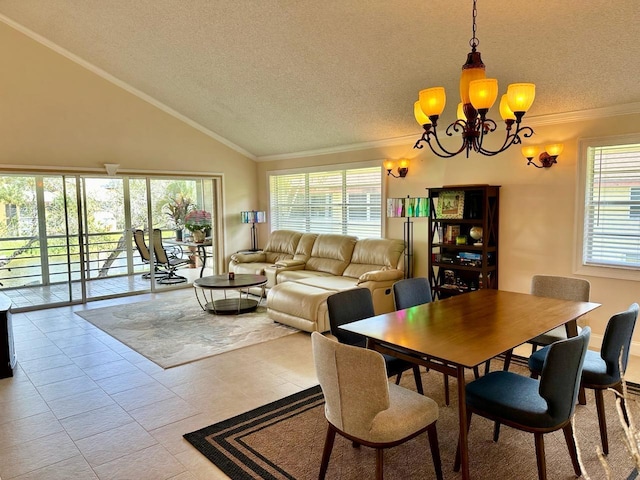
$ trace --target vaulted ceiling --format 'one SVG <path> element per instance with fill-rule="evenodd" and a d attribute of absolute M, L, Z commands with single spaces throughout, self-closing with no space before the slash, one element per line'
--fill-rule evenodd
<path fill-rule="evenodd" d="M 420 89 L 441 85 L 448 90 L 447 120 L 453 120 L 458 99 L 458 74 L 469 50 L 472 0 L 328 0 L 320 2 L 305 0 L 53 0 L 0 0 L 0 18 L 51 46 L 105 72 L 259 159 L 297 152 L 343 147 L 413 135 L 418 137 L 421 130 L 413 118 L 412 106 Z M 510 82 L 527 81 L 537 83 L 536 100 L 528 116 L 533 117 L 640 103 L 640 2 L 636 0 L 591 0 L 577 3 L 573 0 L 478 0 L 477 35 L 488 76 L 497 78 L 502 92 Z"/>

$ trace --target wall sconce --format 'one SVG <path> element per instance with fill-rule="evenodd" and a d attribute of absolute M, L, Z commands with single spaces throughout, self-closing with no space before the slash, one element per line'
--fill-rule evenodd
<path fill-rule="evenodd" d="M 393 174 L 392 171 L 395 166 L 395 161 L 391 160 L 386 160 L 384 163 L 384 167 L 387 171 L 387 175 L 396 178 L 405 178 L 408 172 L 409 160 L 407 159 L 402 159 L 398 161 L 398 165 L 397 169 L 398 175 Z"/>
<path fill-rule="evenodd" d="M 523 146 L 521 150 L 523 155 L 528 161 L 527 165 L 532 165 L 537 168 L 550 168 L 553 164 L 557 163 L 557 157 L 562 153 L 564 146 L 562 143 L 546 145 L 544 152 L 540 153 L 539 158 L 541 165 L 536 164 L 532 159 L 539 154 L 540 148 L 536 146 Z"/>

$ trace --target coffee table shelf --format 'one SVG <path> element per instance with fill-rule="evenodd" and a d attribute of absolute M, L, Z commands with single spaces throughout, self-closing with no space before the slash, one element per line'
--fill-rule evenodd
<path fill-rule="evenodd" d="M 218 275 L 203 277 L 195 280 L 193 284 L 196 298 L 202 309 L 216 314 L 225 315 L 229 315 L 240 314 L 254 311 L 258 306 L 264 296 L 264 288 L 267 282 L 267 278 L 261 275 L 243 274 L 237 274 L 232 280 L 226 275 Z M 259 300 L 249 298 L 249 287 L 262 287 L 262 293 Z M 222 290 L 226 298 L 214 300 L 213 293 L 216 290 Z M 238 297 L 227 298 L 227 290 L 234 290 L 238 291 Z M 207 290 L 209 294 L 207 299 Z"/>

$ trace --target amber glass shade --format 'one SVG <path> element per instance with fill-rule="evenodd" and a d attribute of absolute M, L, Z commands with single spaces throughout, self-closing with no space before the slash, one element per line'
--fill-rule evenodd
<path fill-rule="evenodd" d="M 402 159 L 398 161 L 398 168 L 408 168 L 409 166 L 409 160 L 407 159 Z"/>
<path fill-rule="evenodd" d="M 469 93 L 470 83 L 475 80 L 484 79 L 486 75 L 484 66 L 480 67 L 468 68 L 462 70 L 460 81 L 460 94 L 461 100 L 463 104 L 472 103 Z"/>
<path fill-rule="evenodd" d="M 540 150 L 540 148 L 536 146 L 523 146 L 521 149 L 522 154 L 525 158 L 529 159 L 533 158 L 537 156 Z"/>
<path fill-rule="evenodd" d="M 517 83 L 509 85 L 507 91 L 508 105 L 512 112 L 527 112 L 531 106 L 535 98 L 535 85 L 531 83 Z"/>
<path fill-rule="evenodd" d="M 467 121 L 466 116 L 464 112 L 464 107 L 462 102 L 458 103 L 456 114 L 458 120 L 462 120 Z"/>
<path fill-rule="evenodd" d="M 499 106 L 500 114 L 503 120 L 516 120 L 515 114 L 513 112 L 509 107 L 508 103 L 507 94 L 503 94 L 501 98 L 500 104 Z"/>
<path fill-rule="evenodd" d="M 561 142 L 557 144 L 553 144 L 547 145 L 545 147 L 545 151 L 551 156 L 557 156 L 561 154 L 563 150 L 564 146 Z"/>
<path fill-rule="evenodd" d="M 426 116 L 430 117 L 435 115 L 439 116 L 443 112 L 446 102 L 446 98 L 445 89 L 442 87 L 435 87 L 426 89 L 419 92 L 419 102 L 421 110 Z"/>
<path fill-rule="evenodd" d="M 383 163 L 385 170 L 393 170 L 395 163 L 393 160 L 385 160 Z"/>
<path fill-rule="evenodd" d="M 476 110 L 486 109 L 490 109 L 494 104 L 498 94 L 498 84 L 497 79 L 487 78 L 471 81 L 469 87 L 469 94 L 471 103 Z"/>
<path fill-rule="evenodd" d="M 425 115 L 420 106 L 420 102 L 416 101 L 414 104 L 414 116 L 417 122 L 421 125 L 431 124 L 431 122 L 429 118 Z"/>

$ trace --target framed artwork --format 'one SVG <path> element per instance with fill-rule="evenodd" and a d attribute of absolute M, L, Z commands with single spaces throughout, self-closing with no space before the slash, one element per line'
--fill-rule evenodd
<path fill-rule="evenodd" d="M 443 191 L 439 193 L 436 211 L 436 218 L 445 219 L 462 219 L 464 210 L 464 197 L 465 199 L 464 191 Z"/>

